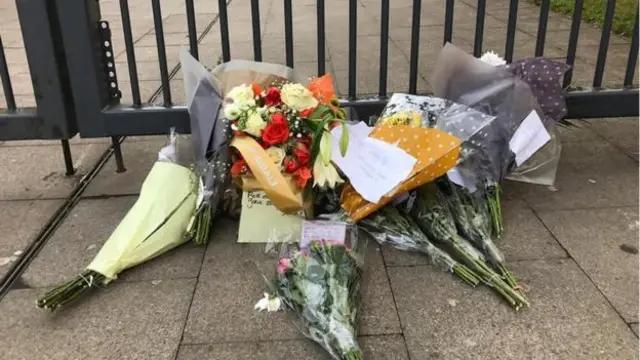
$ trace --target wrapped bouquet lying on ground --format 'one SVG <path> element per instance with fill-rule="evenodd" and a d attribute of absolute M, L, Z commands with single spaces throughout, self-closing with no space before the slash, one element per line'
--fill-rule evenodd
<path fill-rule="evenodd" d="M 276 274 L 271 284 L 273 291 L 272 298 L 277 298 L 296 315 L 298 326 L 304 334 L 322 346 L 335 360 L 363 360 L 362 353 L 357 342 L 357 332 L 360 307 L 360 291 L 366 241 L 358 239 L 356 226 L 341 222 L 325 221 L 309 221 L 304 223 L 301 244 L 282 244 Z"/>
<path fill-rule="evenodd" d="M 122 271 L 154 258 L 184 243 L 186 230 L 195 211 L 198 182 L 197 176 L 188 168 L 177 164 L 177 136 L 172 133 L 169 144 L 160 151 L 158 160 L 154 165 L 144 182 L 138 199 L 85 270 L 74 279 L 49 291 L 37 300 L 37 307 L 53 310 L 66 305 L 92 289 L 104 287 L 116 278 Z"/>

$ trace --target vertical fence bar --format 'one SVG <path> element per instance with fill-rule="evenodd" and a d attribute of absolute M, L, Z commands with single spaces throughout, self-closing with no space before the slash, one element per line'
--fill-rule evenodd
<path fill-rule="evenodd" d="M 284 0 L 285 34 L 285 42 L 286 64 L 287 66 L 292 67 L 294 66 L 293 26 L 292 9 L 292 0 Z"/>
<path fill-rule="evenodd" d="M 517 19 L 518 7 L 518 0 L 510 0 L 509 12 L 508 21 L 507 34 L 505 46 L 505 60 L 510 64 L 513 60 L 514 46 L 515 40 Z"/>
<path fill-rule="evenodd" d="M 535 55 L 537 57 L 543 56 L 544 51 L 544 47 L 546 39 L 546 35 L 548 20 L 550 5 L 550 0 L 541 0 L 540 9 L 540 15 L 538 27 Z"/>
<path fill-rule="evenodd" d="M 610 36 L 614 14 L 615 8 L 615 0 L 608 0 L 607 3 L 602 32 L 595 72 L 593 83 L 593 88 L 600 88 L 602 85 L 604 71 L 606 62 L 606 58 L 608 49 Z"/>
<path fill-rule="evenodd" d="M 388 59 L 389 24 L 389 9 L 390 7 L 389 0 L 381 0 L 381 24 L 380 47 L 379 91 L 379 97 L 387 97 Z"/>
<path fill-rule="evenodd" d="M 190 52 L 195 59 L 199 59 L 198 42 L 195 13 L 194 0 L 185 0 L 187 21 L 189 38 Z"/>
<path fill-rule="evenodd" d="M 16 106 L 14 94 L 13 89 L 11 82 L 4 50 L 4 46 L 0 35 L 0 81 L 2 84 L 4 95 L 7 105 L 7 110 L 12 111 L 16 111 Z"/>
<path fill-rule="evenodd" d="M 325 41 L 325 4 L 324 0 L 317 0 L 317 42 L 318 64 L 318 76 L 322 76 L 326 73 L 325 60 L 326 62 Z"/>
<path fill-rule="evenodd" d="M 486 9 L 486 0 L 478 0 L 477 12 L 476 23 L 475 35 L 474 46 L 474 56 L 479 58 L 482 54 L 482 44 L 483 40 L 484 24 Z"/>
<path fill-rule="evenodd" d="M 254 56 L 254 60 L 259 62 L 262 61 L 261 31 L 260 21 L 259 0 L 251 0 L 251 10 L 252 24 L 253 38 Z"/>
<path fill-rule="evenodd" d="M 132 93 L 133 105 L 136 106 L 141 106 L 141 98 L 139 86 L 139 82 L 135 57 L 134 44 L 132 33 L 129 9 L 128 0 L 120 0 L 120 8 L 123 27 L 123 32 L 125 43 L 125 47 L 127 54 L 127 59 L 129 72 L 130 84 Z"/>
<path fill-rule="evenodd" d="M 417 93 L 418 65 L 419 49 L 420 28 L 421 12 L 421 0 L 413 0 L 412 17 L 411 43 L 410 58 L 409 93 L 413 94 Z"/>
<path fill-rule="evenodd" d="M 169 81 L 169 75 L 167 63 L 166 50 L 165 45 L 161 11 L 160 0 L 152 0 L 152 7 L 157 48 L 160 73 L 163 95 L 164 105 L 168 107 L 171 103 L 171 93 Z"/>
<path fill-rule="evenodd" d="M 218 18 L 220 25 L 221 40 L 222 52 L 223 61 L 226 62 L 230 61 L 230 51 L 229 34 L 228 19 L 227 8 L 227 4 L 226 0 L 219 0 L 218 3 L 219 12 L 218 14 Z"/>
<path fill-rule="evenodd" d="M 454 7 L 454 0 L 446 0 L 445 20 L 444 29 L 444 44 L 452 42 L 452 38 Z"/>
<path fill-rule="evenodd" d="M 583 0 L 575 0 L 574 10 L 573 14 L 567 53 L 566 63 L 572 67 L 565 73 L 563 83 L 563 87 L 567 87 L 571 83 L 573 72 L 573 67 L 575 62 L 578 40 L 582 18 Z"/>
<path fill-rule="evenodd" d="M 61 140 L 61 144 L 62 148 L 64 162 L 65 164 L 66 176 L 70 176 L 75 174 L 75 169 L 73 165 L 72 153 L 71 152 L 69 140 L 64 139 L 66 140 Z"/>
<path fill-rule="evenodd" d="M 639 23 L 638 25 L 639 15 L 636 11 L 635 23 L 632 36 L 632 40 L 625 74 L 624 85 L 626 87 L 631 87 L 633 83 L 634 75 L 637 62 L 638 50 L 639 43 L 638 41 Z"/>
<path fill-rule="evenodd" d="M 349 99 L 355 99 L 356 95 L 356 90 L 357 71 L 356 67 L 357 59 L 357 12 L 358 0 L 349 0 L 349 60 L 348 69 L 349 67 L 348 76 L 348 95 Z"/>

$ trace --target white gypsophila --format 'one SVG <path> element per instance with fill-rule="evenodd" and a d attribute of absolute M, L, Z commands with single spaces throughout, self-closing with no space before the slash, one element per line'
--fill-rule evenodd
<path fill-rule="evenodd" d="M 488 51 L 483 54 L 480 58 L 480 60 L 490 65 L 494 66 L 498 66 L 505 65 L 506 63 L 505 59 L 500 56 L 496 53 L 492 51 Z"/>
<path fill-rule="evenodd" d="M 264 297 L 258 301 L 254 307 L 254 311 L 255 310 L 261 311 L 266 310 L 269 312 L 275 312 L 280 310 L 281 306 L 281 301 L 279 297 L 270 297 L 268 293 L 264 293 Z"/>

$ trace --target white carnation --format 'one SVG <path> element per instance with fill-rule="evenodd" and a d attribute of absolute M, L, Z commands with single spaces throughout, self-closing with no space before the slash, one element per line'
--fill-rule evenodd
<path fill-rule="evenodd" d="M 483 54 L 480 58 L 480 60 L 490 65 L 494 66 L 498 66 L 505 65 L 506 63 L 505 59 L 501 57 L 496 53 L 492 51 L 488 51 Z"/>

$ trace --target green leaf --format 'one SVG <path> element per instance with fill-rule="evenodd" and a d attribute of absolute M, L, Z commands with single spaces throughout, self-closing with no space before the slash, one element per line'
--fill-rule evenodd
<path fill-rule="evenodd" d="M 340 152 L 342 157 L 345 157 L 346 155 L 347 150 L 349 142 L 349 135 L 348 128 L 345 123 L 343 123 L 342 128 L 342 132 L 340 137 L 339 144 Z"/>
<path fill-rule="evenodd" d="M 332 137 L 330 133 L 326 131 L 322 133 L 322 137 L 320 141 L 320 155 L 324 164 L 325 165 L 329 165 L 330 161 L 331 161 L 332 143 Z"/>

